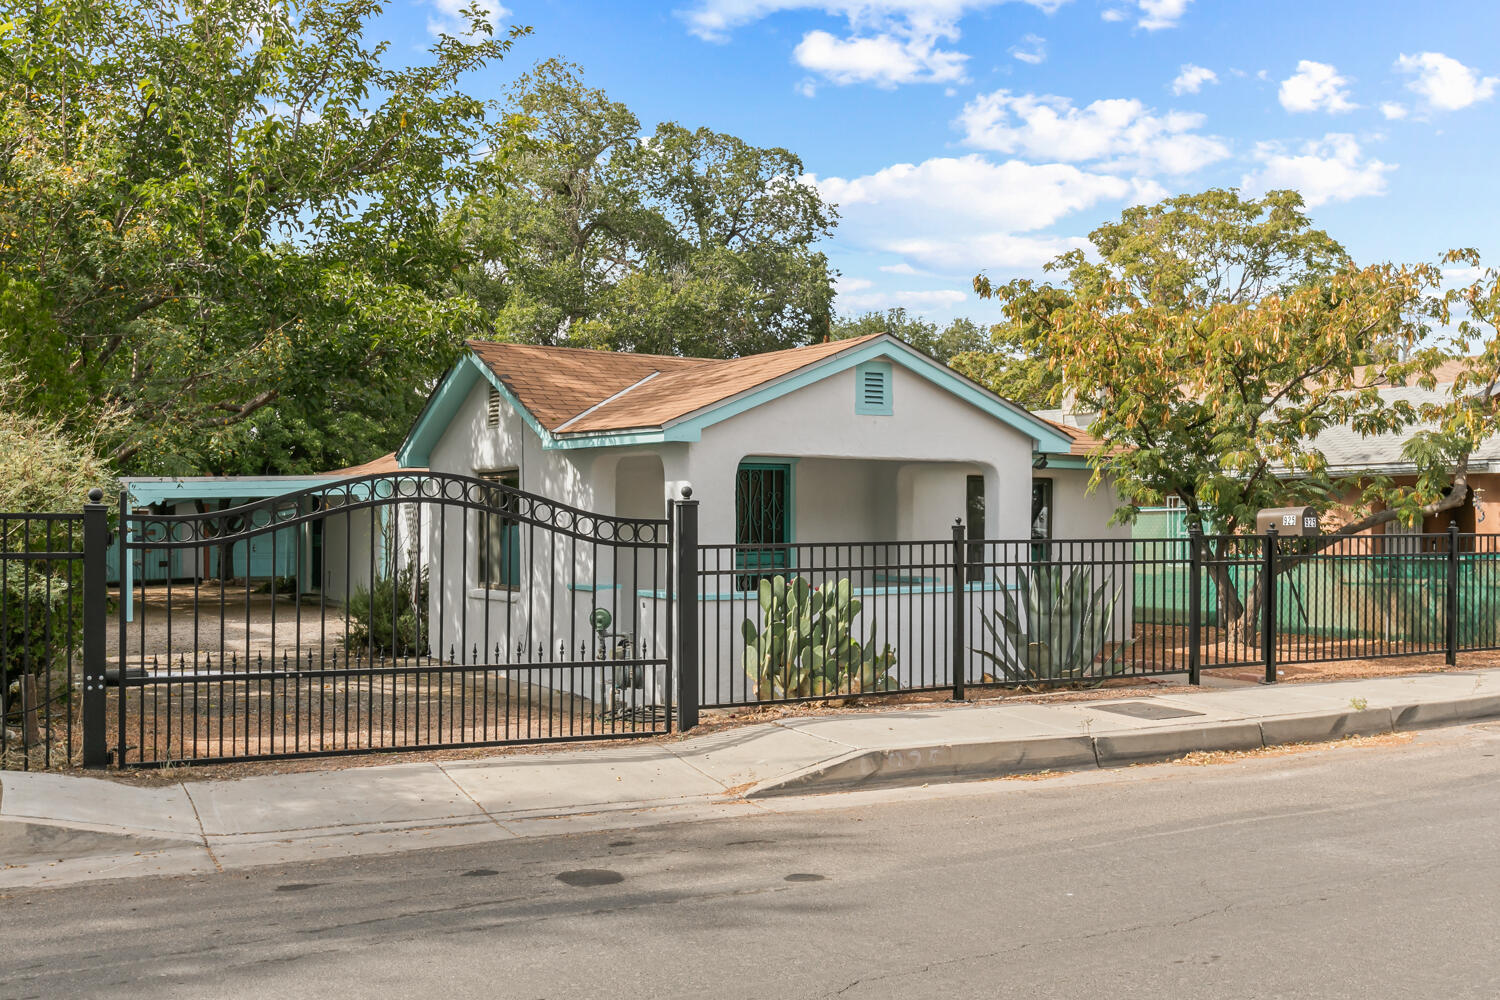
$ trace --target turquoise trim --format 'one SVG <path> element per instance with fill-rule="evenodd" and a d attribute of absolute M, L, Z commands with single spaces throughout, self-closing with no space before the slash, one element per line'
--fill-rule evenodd
<path fill-rule="evenodd" d="M 593 584 L 570 582 L 567 586 L 568 591 L 581 592 L 594 592 L 615 590 L 620 588 L 620 583 L 603 583 Z"/>
<path fill-rule="evenodd" d="M 864 598 L 869 597 L 938 594 L 950 594 L 954 589 L 950 586 L 905 586 L 854 588 L 851 592 L 853 596 Z M 748 591 L 731 591 L 733 592 L 701 593 L 697 596 L 700 601 L 718 602 L 741 601 L 752 602 L 758 599 L 757 593 Z M 982 593 L 1020 590 L 1018 585 L 1003 585 L 988 582 L 984 583 L 965 583 L 964 593 Z M 668 600 L 668 595 L 665 590 L 640 589 L 636 591 L 636 597 Z"/>
<path fill-rule="evenodd" d="M 137 480 L 126 477 L 121 483 L 132 506 L 143 506 L 159 503 L 182 502 L 195 499 L 244 499 L 250 501 L 279 496 L 340 481 L 346 477 L 328 476 L 290 476 L 286 477 L 246 478 L 231 477 L 217 478 L 196 477 L 166 480 Z"/>
<path fill-rule="evenodd" d="M 1066 453 L 1072 442 L 1050 424 L 1026 410 L 999 397 L 895 338 L 883 337 L 859 347 L 840 353 L 780 380 L 714 406 L 696 416 L 670 424 L 665 429 L 665 441 L 698 440 L 702 429 L 865 362 L 888 358 L 1031 438 L 1037 450 Z"/>
<path fill-rule="evenodd" d="M 814 363 L 786 377 L 710 407 L 695 416 L 679 419 L 660 429 L 644 429 L 574 435 L 552 435 L 472 351 L 455 365 L 431 397 L 397 454 L 402 467 L 423 467 L 430 463 L 431 450 L 449 426 L 474 383 L 480 378 L 496 388 L 539 438 L 545 451 L 699 441 L 702 429 L 836 374 L 869 362 L 897 363 L 1031 438 L 1037 451 L 1067 454 L 1072 442 L 1048 423 L 1021 407 L 1002 399 L 894 337 L 885 336 Z"/>
<path fill-rule="evenodd" d="M 893 382 L 892 367 L 889 362 L 878 361 L 861 363 L 855 367 L 855 414 L 860 415 L 889 416 L 893 414 Z"/>
<path fill-rule="evenodd" d="M 1083 456 L 1048 454 L 1046 468 L 1034 471 L 1044 472 L 1048 469 L 1080 470 L 1091 470 L 1092 468 L 1087 458 Z"/>

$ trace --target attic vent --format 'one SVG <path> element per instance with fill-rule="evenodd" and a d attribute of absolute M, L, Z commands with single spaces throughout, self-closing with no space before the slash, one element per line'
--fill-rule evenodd
<path fill-rule="evenodd" d="M 487 412 L 487 426 L 496 427 L 500 426 L 501 397 L 498 389 L 491 385 L 489 389 Z"/>
<path fill-rule="evenodd" d="M 870 362 L 856 367 L 856 390 L 855 413 L 865 415 L 891 415 L 893 410 L 892 387 L 892 369 L 889 363 L 881 362 Z"/>

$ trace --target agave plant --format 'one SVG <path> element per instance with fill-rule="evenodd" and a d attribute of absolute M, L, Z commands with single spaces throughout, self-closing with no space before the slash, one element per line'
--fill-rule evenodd
<path fill-rule="evenodd" d="M 1109 597 L 1109 581 L 1094 587 L 1092 571 L 1080 567 L 1065 575 L 1055 567 L 1041 566 L 1033 571 L 1018 569 L 1019 585 L 1016 592 L 1002 591 L 1005 609 L 995 611 L 994 620 L 982 619 L 994 642 L 994 651 L 979 649 L 972 650 L 994 665 L 997 678 L 1007 681 L 1039 681 L 1099 679 L 1121 672 L 1124 651 L 1132 640 L 1117 644 L 1106 656 L 1119 592 Z"/>
<path fill-rule="evenodd" d="M 892 674 L 897 659 L 888 645 L 878 647 L 873 626 L 868 641 L 861 643 L 852 630 L 862 607 L 846 577 L 814 589 L 803 577 L 789 579 L 780 575 L 761 580 L 758 593 L 763 625 L 759 629 L 750 618 L 742 622 L 746 668 L 759 700 L 848 695 L 896 689 L 897 683 Z"/>

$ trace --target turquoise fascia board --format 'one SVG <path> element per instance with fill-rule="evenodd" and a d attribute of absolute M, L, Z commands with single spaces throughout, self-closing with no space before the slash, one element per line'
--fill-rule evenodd
<path fill-rule="evenodd" d="M 784 379 L 713 407 L 693 417 L 668 425 L 667 440 L 696 440 L 702 429 L 865 362 L 886 359 L 899 364 L 1030 437 L 1039 451 L 1067 452 L 1072 444 L 1063 434 L 1024 409 L 1006 403 L 954 372 L 897 340 L 891 338 L 873 341 L 856 349 L 840 353 Z M 673 436 L 691 432 L 693 438 Z"/>
<path fill-rule="evenodd" d="M 338 477 L 277 477 L 262 479 L 191 477 L 186 479 L 141 481 L 127 479 L 122 483 L 129 501 L 134 506 L 199 499 L 241 499 L 247 502 L 282 495 L 337 482 Z"/>
<path fill-rule="evenodd" d="M 1087 470 L 1092 468 L 1087 457 L 1083 456 L 1048 454 L 1046 468 L 1038 471 L 1044 472 L 1048 469 L 1078 469 Z"/>

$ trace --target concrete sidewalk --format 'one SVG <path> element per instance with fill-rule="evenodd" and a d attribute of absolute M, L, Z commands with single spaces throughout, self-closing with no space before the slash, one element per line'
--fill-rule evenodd
<path fill-rule="evenodd" d="M 1235 688 L 1115 700 L 1048 704 L 995 703 L 784 719 L 673 741 L 459 761 L 423 762 L 137 787 L 110 780 L 72 775 L 0 772 L 0 888 L 148 874 L 207 872 L 352 854 L 368 854 L 747 814 L 783 807 L 776 797 L 864 788 L 972 780 L 1036 771 L 1093 769 L 1175 757 L 1196 750 L 1232 750 L 1437 726 L 1500 716 L 1500 669 L 1352 681 Z"/>

